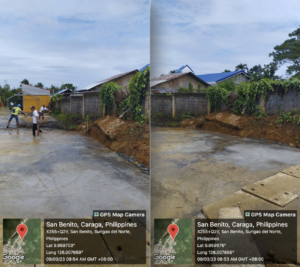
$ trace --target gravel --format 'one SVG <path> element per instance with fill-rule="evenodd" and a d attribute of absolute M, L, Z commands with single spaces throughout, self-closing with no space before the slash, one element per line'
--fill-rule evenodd
<path fill-rule="evenodd" d="M 138 168 L 144 173 L 148 175 L 150 175 L 150 172 L 149 168 L 145 168 L 147 167 L 143 164 L 139 164 L 136 159 L 132 156 L 129 156 L 124 153 L 117 153 L 117 155 L 121 157 L 127 161 L 128 162 L 132 164 L 136 167 Z"/>

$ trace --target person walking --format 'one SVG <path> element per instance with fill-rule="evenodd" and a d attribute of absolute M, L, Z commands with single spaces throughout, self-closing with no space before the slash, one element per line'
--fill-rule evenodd
<path fill-rule="evenodd" d="M 7 128 L 9 128 L 10 123 L 13 118 L 15 118 L 17 126 L 18 129 L 19 125 L 18 114 L 21 113 L 26 116 L 26 114 L 21 110 L 21 106 L 19 103 L 17 107 L 13 107 L 11 115 L 9 120 L 8 121 Z"/>
<path fill-rule="evenodd" d="M 37 136 L 35 134 L 35 133 L 37 130 L 37 126 L 39 123 L 39 115 L 37 111 L 36 109 L 35 111 L 35 106 L 31 106 L 31 110 L 33 113 L 33 127 L 32 125 L 33 137 Z M 40 133 L 43 133 L 41 132 L 43 131 L 39 130 Z"/>
<path fill-rule="evenodd" d="M 48 111 L 48 110 L 45 106 L 44 104 L 40 109 L 39 114 L 39 120 L 42 116 L 43 123 L 44 121 L 44 112 Z"/>

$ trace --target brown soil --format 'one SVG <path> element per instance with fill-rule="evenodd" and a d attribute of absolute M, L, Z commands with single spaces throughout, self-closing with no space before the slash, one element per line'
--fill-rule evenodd
<path fill-rule="evenodd" d="M 105 117 L 106 118 L 92 122 L 90 122 L 89 128 L 88 135 L 92 137 L 101 143 L 106 147 L 116 152 L 123 153 L 129 156 L 133 156 L 139 163 L 144 164 L 149 168 L 150 162 L 150 135 L 149 124 L 145 123 L 137 126 L 134 121 L 130 121 L 122 120 L 112 116 Z M 78 127 L 77 131 L 85 132 L 86 127 L 86 123 Z M 104 131 L 107 133 L 106 135 Z"/>
<path fill-rule="evenodd" d="M 279 123 L 276 115 L 264 117 L 260 119 L 255 119 L 254 116 L 238 116 L 239 118 L 234 117 L 234 121 L 232 122 L 233 114 L 226 111 L 222 112 L 222 116 L 216 116 L 221 113 L 216 112 L 209 115 L 205 116 L 205 120 L 201 128 L 204 130 L 213 131 L 220 133 L 243 137 L 249 137 L 261 139 L 262 138 L 267 140 L 285 144 L 294 145 L 300 148 L 300 144 L 297 143 L 299 138 L 299 143 L 300 143 L 300 127 L 295 124 L 288 122 Z"/>

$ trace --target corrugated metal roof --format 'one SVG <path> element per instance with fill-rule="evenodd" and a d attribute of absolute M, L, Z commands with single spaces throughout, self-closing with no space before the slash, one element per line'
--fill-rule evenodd
<path fill-rule="evenodd" d="M 109 78 L 96 83 L 90 85 L 76 91 L 82 91 L 89 90 L 104 83 L 112 81 L 116 79 L 124 76 L 133 72 L 138 72 L 138 69 L 137 69 L 127 72 L 116 75 Z"/>
<path fill-rule="evenodd" d="M 149 64 L 146 65 L 139 70 L 141 72 L 149 66 L 151 65 Z"/>
<path fill-rule="evenodd" d="M 151 92 L 156 93 L 165 93 L 163 94 L 170 93 L 177 93 L 177 90 L 173 88 L 156 88 L 151 90 L 153 91 Z"/>
<path fill-rule="evenodd" d="M 50 90 L 48 89 L 34 86 L 25 84 L 22 84 L 22 91 L 25 91 L 31 94 L 32 95 L 50 95 Z"/>
<path fill-rule="evenodd" d="M 191 72 L 186 72 L 188 73 L 176 73 L 172 74 L 164 75 L 151 79 L 150 84 L 151 88 L 152 87 L 159 84 L 172 80 L 176 79 L 182 76 L 189 75 L 193 76 L 196 79 L 204 84 L 208 86 L 210 86 L 209 84 Z"/>
<path fill-rule="evenodd" d="M 219 82 L 223 80 L 238 74 L 241 73 L 245 74 L 245 75 L 249 76 L 249 74 L 241 70 L 240 71 L 226 72 L 221 73 L 205 74 L 201 75 L 197 75 L 198 77 L 206 82 Z"/>
<path fill-rule="evenodd" d="M 73 90 L 66 88 L 68 89 L 64 89 L 57 92 L 51 95 L 51 96 L 55 96 L 54 95 L 62 93 L 66 91 L 71 90 L 71 91 Z"/>
<path fill-rule="evenodd" d="M 192 71 L 190 72 L 194 72 L 193 73 L 195 72 L 187 65 L 185 65 L 181 67 L 174 73 L 182 73 L 182 70 L 187 67 Z"/>

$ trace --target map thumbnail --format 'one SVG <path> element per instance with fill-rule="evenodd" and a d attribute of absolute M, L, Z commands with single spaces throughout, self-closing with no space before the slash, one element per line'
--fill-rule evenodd
<path fill-rule="evenodd" d="M 3 219 L 3 262 L 6 264 L 41 264 L 41 219 Z"/>
<path fill-rule="evenodd" d="M 192 219 L 154 219 L 154 264 L 192 264 Z M 171 225 L 175 225 L 176 231 L 176 235 L 173 241 L 172 232 L 173 227 L 168 227 Z"/>

